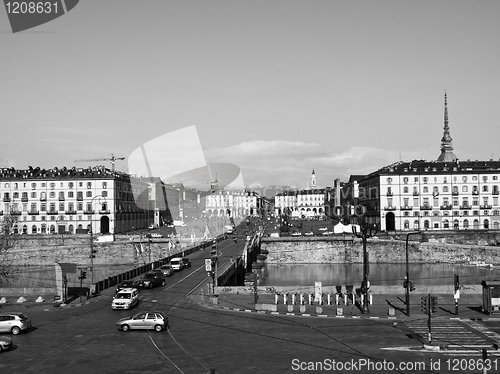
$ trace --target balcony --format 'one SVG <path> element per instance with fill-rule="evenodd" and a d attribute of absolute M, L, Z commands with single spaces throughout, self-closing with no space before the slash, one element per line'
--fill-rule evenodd
<path fill-rule="evenodd" d="M 19 216 L 23 213 L 20 211 L 11 211 L 10 215 L 11 214 L 13 216 Z"/>
<path fill-rule="evenodd" d="M 410 211 L 414 208 L 411 206 L 402 206 L 401 205 L 400 210 L 405 211 Z"/>
<path fill-rule="evenodd" d="M 110 214 L 110 210 L 101 210 L 100 209 L 99 214 Z"/>
<path fill-rule="evenodd" d="M 65 197 L 63 196 L 59 196 L 58 200 L 61 201 L 65 201 Z"/>
<path fill-rule="evenodd" d="M 39 215 L 39 211 L 37 210 L 30 210 L 32 211 L 28 211 L 28 215 Z"/>
<path fill-rule="evenodd" d="M 479 193 L 479 191 L 477 190 L 473 190 L 472 193 L 472 195 L 478 195 Z"/>
<path fill-rule="evenodd" d="M 81 196 L 77 195 L 77 201 L 83 201 L 83 196 Z"/>
<path fill-rule="evenodd" d="M 426 204 L 423 205 L 419 207 L 421 208 L 419 209 L 424 210 L 432 210 L 432 207 L 430 205 Z"/>
<path fill-rule="evenodd" d="M 75 215 L 78 213 L 74 210 L 69 210 L 64 212 L 66 213 L 64 214 L 69 215 Z"/>
<path fill-rule="evenodd" d="M 389 211 L 395 211 L 396 209 L 396 207 L 394 206 L 388 206 L 384 207 L 384 210 Z"/>
<path fill-rule="evenodd" d="M 393 196 L 393 193 L 392 192 L 388 192 L 387 191 L 386 196 L 391 197 Z"/>
<path fill-rule="evenodd" d="M 413 194 L 413 196 L 419 196 L 419 192 L 414 191 Z"/>
<path fill-rule="evenodd" d="M 40 197 L 40 201 L 46 201 L 46 197 Z"/>
<path fill-rule="evenodd" d="M 58 213 L 57 211 L 53 210 L 49 211 L 47 211 L 46 214 L 49 215 L 57 215 Z"/>
<path fill-rule="evenodd" d="M 442 205 L 441 207 L 440 205 L 440 210 L 450 210 L 452 209 L 452 205 Z"/>
<path fill-rule="evenodd" d="M 3 201 L 6 202 L 10 202 L 11 201 L 10 197 L 8 197 L 4 196 Z"/>
<path fill-rule="evenodd" d="M 28 202 L 28 197 L 21 197 L 21 201 L 24 202 Z"/>
<path fill-rule="evenodd" d="M 472 208 L 472 206 L 465 206 L 464 205 L 460 206 L 460 209 L 463 210 L 471 210 Z"/>
<path fill-rule="evenodd" d="M 492 193 L 494 195 L 499 195 L 500 190 L 499 192 L 499 190 L 493 190 Z"/>
<path fill-rule="evenodd" d="M 459 195 L 459 191 L 452 191 L 452 195 L 456 195 L 455 196 Z"/>
<path fill-rule="evenodd" d="M 88 215 L 92 215 L 96 212 L 92 210 L 87 210 L 83 212 L 83 214 Z"/>
<path fill-rule="evenodd" d="M 481 204 L 480 209 L 491 209 L 492 207 L 492 205 L 482 205 Z"/>

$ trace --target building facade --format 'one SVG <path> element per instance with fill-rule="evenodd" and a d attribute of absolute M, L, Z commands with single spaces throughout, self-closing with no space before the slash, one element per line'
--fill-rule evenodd
<path fill-rule="evenodd" d="M 153 211 L 141 208 L 150 204 L 147 194 L 137 194 L 139 201 L 134 200 L 134 189 L 143 187 L 143 182 L 134 179 L 127 174 L 107 169 L 100 166 L 91 168 L 57 168 L 49 169 L 31 168 L 23 170 L 12 168 L 0 168 L 0 218 L 10 215 L 15 218 L 14 231 L 25 234 L 74 233 L 88 233 L 91 229 L 93 233 L 121 233 L 147 227 Z"/>

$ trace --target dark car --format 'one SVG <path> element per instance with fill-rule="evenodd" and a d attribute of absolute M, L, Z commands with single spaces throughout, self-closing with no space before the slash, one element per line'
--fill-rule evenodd
<path fill-rule="evenodd" d="M 116 287 L 116 291 L 117 293 L 123 289 L 128 288 L 136 288 L 137 286 L 137 281 L 133 280 L 127 280 L 123 281 L 119 284 Z"/>
<path fill-rule="evenodd" d="M 185 257 L 182 258 L 183 266 L 186 268 L 191 267 L 191 263 L 190 259 L 189 259 Z"/>
<path fill-rule="evenodd" d="M 137 282 L 137 286 L 140 287 L 147 288 L 151 288 L 159 286 L 164 286 L 166 283 L 165 279 L 162 272 L 160 271 L 152 271 L 144 274 L 142 278 Z"/>

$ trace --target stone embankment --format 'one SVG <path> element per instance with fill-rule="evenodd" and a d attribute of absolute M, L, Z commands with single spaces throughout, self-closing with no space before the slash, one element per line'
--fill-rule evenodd
<path fill-rule="evenodd" d="M 280 238 L 264 237 L 261 242 L 261 250 L 265 249 L 269 252 L 266 263 L 273 264 L 298 264 L 309 263 L 320 264 L 343 263 L 363 263 L 363 244 L 361 239 L 344 238 L 300 238 Z M 451 244 L 441 241 L 426 242 L 410 241 L 408 247 L 408 258 L 410 263 L 461 263 L 480 262 L 495 264 L 499 263 L 500 247 L 489 245 Z M 367 249 L 370 263 L 404 263 L 406 259 L 406 240 L 367 239 Z"/>

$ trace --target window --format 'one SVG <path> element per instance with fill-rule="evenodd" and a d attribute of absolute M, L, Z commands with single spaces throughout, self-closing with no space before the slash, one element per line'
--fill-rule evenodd
<path fill-rule="evenodd" d="M 108 197 L 108 192 L 106 191 L 102 191 L 102 196 L 104 197 Z"/>
<path fill-rule="evenodd" d="M 413 201 L 413 206 L 415 206 L 415 207 L 419 205 L 419 200 L 418 198 L 414 198 Z"/>
<path fill-rule="evenodd" d="M 468 192 L 468 187 L 466 186 L 462 186 L 462 192 Z"/>
<path fill-rule="evenodd" d="M 64 203 L 59 203 L 59 211 L 64 211 Z"/>
<path fill-rule="evenodd" d="M 462 180 L 465 184 L 467 181 L 467 176 L 463 176 L 462 179 Z"/>
<path fill-rule="evenodd" d="M 50 188 L 53 189 L 55 188 L 55 183 L 50 183 Z"/>
<path fill-rule="evenodd" d="M 55 198 L 55 193 L 56 192 L 52 191 L 50 193 L 50 198 Z"/>
<path fill-rule="evenodd" d="M 55 203 L 50 203 L 50 212 L 55 212 L 55 207 L 56 209 Z"/>
<path fill-rule="evenodd" d="M 426 177 L 423 178 L 423 183 L 426 184 L 427 184 L 428 180 L 428 178 Z"/>
<path fill-rule="evenodd" d="M 14 199 L 19 198 L 19 193 L 18 192 L 14 192 L 13 195 L 13 197 Z"/>
<path fill-rule="evenodd" d="M 92 197 L 92 191 L 87 191 L 86 193 L 86 197 Z"/>
<path fill-rule="evenodd" d="M 102 187 L 103 189 L 107 189 L 107 182 L 102 182 Z"/>
<path fill-rule="evenodd" d="M 64 200 L 65 196 L 64 198 L 64 192 L 60 191 L 62 192 L 59 192 L 59 200 Z"/>
<path fill-rule="evenodd" d="M 489 186 L 485 185 L 483 187 L 483 192 L 488 192 L 488 187 Z"/>
<path fill-rule="evenodd" d="M 448 186 L 444 186 L 443 188 L 443 192 L 446 193 L 448 192 Z"/>
<path fill-rule="evenodd" d="M 408 177 L 404 177 L 403 179 L 403 183 L 406 184 L 408 183 Z"/>
<path fill-rule="evenodd" d="M 405 207 L 409 206 L 409 199 L 408 198 L 404 198 L 404 205 Z"/>
<path fill-rule="evenodd" d="M 71 190 L 74 186 L 74 183 L 73 182 L 69 182 L 68 185 L 68 186 Z"/>
<path fill-rule="evenodd" d="M 79 187 L 83 187 L 83 182 L 78 182 Z"/>
<path fill-rule="evenodd" d="M 424 193 L 428 193 L 428 188 L 426 185 L 424 188 L 423 186 L 423 191 Z"/>
<path fill-rule="evenodd" d="M 45 203 L 41 203 L 40 208 L 41 211 L 44 212 L 46 211 L 46 205 Z"/>
<path fill-rule="evenodd" d="M 419 179 L 418 177 L 414 177 L 414 182 L 417 183 L 418 183 Z"/>
<path fill-rule="evenodd" d="M 73 191 L 69 191 L 68 194 L 68 198 L 73 198 L 74 196 L 74 192 Z"/>
<path fill-rule="evenodd" d="M 403 192 L 404 193 L 408 193 L 408 187 L 404 187 Z"/>
<path fill-rule="evenodd" d="M 36 183 L 31 183 L 31 185 L 32 189 L 36 189 Z"/>
<path fill-rule="evenodd" d="M 438 207 L 439 205 L 439 200 L 438 198 L 434 198 L 433 201 L 433 205 L 434 207 Z"/>
<path fill-rule="evenodd" d="M 18 183 L 14 183 L 14 189 L 18 189 Z"/>
<path fill-rule="evenodd" d="M 488 176 L 484 176 L 482 177 L 483 181 L 487 182 L 486 181 L 488 180 Z"/>
<path fill-rule="evenodd" d="M 83 211 L 83 203 L 79 202 L 81 203 L 77 203 L 77 209 L 81 211 L 82 209 Z"/>
<path fill-rule="evenodd" d="M 36 198 L 37 196 L 36 192 L 32 192 L 30 196 L 32 197 L 30 198 Z"/>
<path fill-rule="evenodd" d="M 87 188 L 90 189 L 92 188 L 92 182 L 87 182 Z"/>

